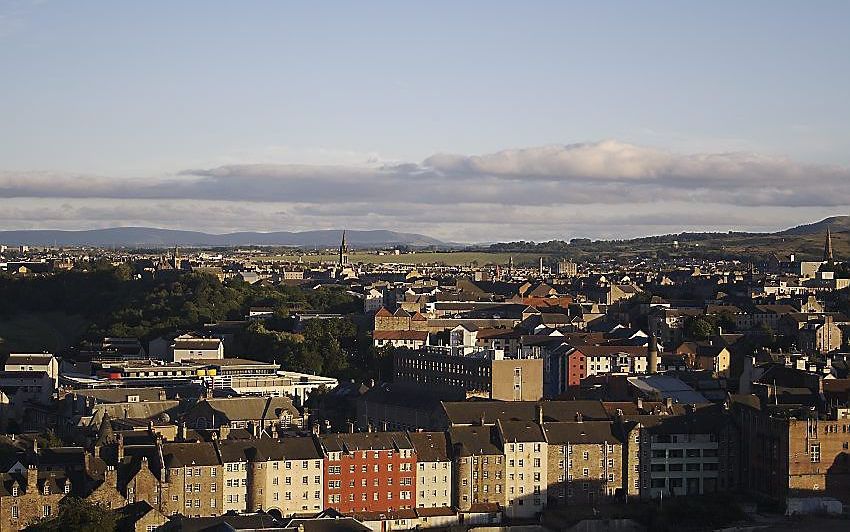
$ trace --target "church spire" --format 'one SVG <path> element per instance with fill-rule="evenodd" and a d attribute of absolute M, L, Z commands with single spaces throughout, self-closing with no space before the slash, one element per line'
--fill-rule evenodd
<path fill-rule="evenodd" d="M 823 261 L 831 263 L 833 262 L 833 250 L 831 237 L 831 233 L 829 227 L 827 227 L 826 238 L 824 248 L 824 252 Z"/>
<path fill-rule="evenodd" d="M 339 266 L 344 267 L 348 265 L 348 250 L 346 242 L 346 232 L 347 231 L 343 230 L 340 248 L 339 249 Z"/>

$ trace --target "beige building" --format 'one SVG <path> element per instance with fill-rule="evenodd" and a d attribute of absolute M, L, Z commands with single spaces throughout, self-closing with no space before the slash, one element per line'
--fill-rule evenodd
<path fill-rule="evenodd" d="M 623 492 L 627 469 L 624 465 L 624 443 L 618 435 L 614 423 L 606 421 L 545 422 L 544 427 L 548 443 L 548 467 L 549 503 L 558 505 L 591 504 L 608 500 Z"/>
<path fill-rule="evenodd" d="M 170 442 L 162 444 L 162 453 L 166 475 L 163 487 L 163 514 L 170 515 L 178 513 L 187 516 L 214 516 L 222 513 L 222 480 L 224 476 L 219 456 L 213 444 L 205 442 L 177 443 Z"/>
<path fill-rule="evenodd" d="M 251 444 L 251 440 L 221 440 L 215 444 L 221 457 L 223 473 L 222 484 L 223 491 L 222 496 L 222 513 L 230 511 L 243 512 L 248 510 L 247 505 L 247 472 L 248 460 L 246 450 Z"/>
<path fill-rule="evenodd" d="M 420 508 L 452 507 L 452 465 L 450 457 L 447 437 L 444 432 L 409 432 L 408 437 L 414 448 L 417 458 L 415 481 L 416 485 L 416 506 Z"/>
<path fill-rule="evenodd" d="M 505 465 L 505 458 L 501 448 L 494 442 L 499 441 L 496 426 L 458 426 L 449 428 L 448 435 L 452 448 L 454 466 L 456 503 L 460 511 L 467 511 L 475 505 L 486 503 L 496 503 L 506 507 L 506 495 L 504 491 Z"/>
<path fill-rule="evenodd" d="M 530 517 L 543 510 L 546 503 L 547 485 L 548 452 L 546 438 L 541 425 L 536 422 L 498 420 L 496 425 L 501 436 L 505 462 L 506 515 L 511 518 Z M 539 415 L 542 419 L 542 410 L 538 406 Z"/>
<path fill-rule="evenodd" d="M 454 392 L 463 392 L 505 401 L 535 401 L 541 399 L 543 394 L 543 359 L 502 359 L 497 352 L 481 351 L 466 353 L 459 349 L 434 346 L 427 346 L 419 351 L 403 350 L 394 352 L 394 382 L 416 385 L 431 391 Z"/>
<path fill-rule="evenodd" d="M 543 359 L 504 359 L 502 360 L 493 360 L 491 368 L 491 399 L 510 401 L 536 401 L 541 399 L 543 395 Z"/>
<path fill-rule="evenodd" d="M 223 440 L 217 443 L 224 471 L 223 511 L 277 511 L 283 516 L 313 513 L 322 510 L 323 486 L 323 468 L 322 457 L 312 437 L 289 437 L 284 439 L 266 438 L 246 440 Z"/>
<path fill-rule="evenodd" d="M 193 359 L 214 359 L 219 360 L 224 358 L 224 345 L 221 339 L 217 338 L 201 337 L 197 337 L 187 334 L 176 337 L 170 347 L 170 362 L 180 362 Z"/>
<path fill-rule="evenodd" d="M 280 505 L 276 506 L 269 502 L 268 508 L 279 508 L 283 516 L 288 516 L 298 514 L 315 514 L 323 509 L 324 489 L 323 455 L 314 438 L 310 437 L 291 437 L 281 439 L 280 443 L 283 452 L 282 489 L 274 491 L 280 493 Z"/>

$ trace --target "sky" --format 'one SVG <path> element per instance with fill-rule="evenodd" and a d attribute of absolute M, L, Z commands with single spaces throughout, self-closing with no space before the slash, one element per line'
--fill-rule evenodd
<path fill-rule="evenodd" d="M 629 237 L 699 230 L 771 231 L 850 211 L 850 1 L 582 2 L 429 1 L 425 2 L 100 1 L 0 0 L 0 229 L 84 229 L 121 226 L 149 226 L 221 233 L 239 230 L 386 229 L 420 233 L 453 242 Z"/>

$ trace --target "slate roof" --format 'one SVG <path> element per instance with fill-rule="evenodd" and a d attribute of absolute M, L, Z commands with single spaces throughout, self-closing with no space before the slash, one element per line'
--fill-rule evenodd
<path fill-rule="evenodd" d="M 345 452 L 377 450 L 414 449 L 406 433 L 400 432 L 367 432 L 365 433 L 351 433 L 331 434 L 323 435 L 319 437 L 323 448 L 328 452 Z"/>
<path fill-rule="evenodd" d="M 408 437 L 415 450 L 418 462 L 444 462 L 449 460 L 449 452 L 447 436 L 445 432 L 409 432 Z"/>
<path fill-rule="evenodd" d="M 614 423 L 605 421 L 584 421 L 580 422 L 554 422 L 544 423 L 544 430 L 546 434 L 548 443 L 553 444 L 562 444 L 571 443 L 578 444 L 612 442 L 622 442 L 622 438 L 618 434 Z"/>
<path fill-rule="evenodd" d="M 452 427 L 448 430 L 449 438 L 455 450 L 455 454 L 460 456 L 483 455 L 498 455 L 502 454 L 502 450 L 496 443 L 497 438 L 494 433 L 496 427 L 486 426 L 458 426 Z"/>
<path fill-rule="evenodd" d="M 183 443 L 171 442 L 163 443 L 163 458 L 168 469 L 195 465 L 202 466 L 211 466 L 220 464 L 219 459 L 215 449 L 212 443 L 202 442 Z"/>
<path fill-rule="evenodd" d="M 450 425 L 466 425 L 479 424 L 483 414 L 485 423 L 492 424 L 498 419 L 505 421 L 515 420 L 524 421 L 536 420 L 536 401 L 514 401 L 510 402 L 490 401 L 464 401 L 462 402 L 442 402 L 443 408 Z M 585 420 L 608 420 L 609 416 L 601 402 L 593 400 L 580 400 L 576 401 L 541 401 L 545 421 L 573 421 L 577 413 L 581 413 Z"/>

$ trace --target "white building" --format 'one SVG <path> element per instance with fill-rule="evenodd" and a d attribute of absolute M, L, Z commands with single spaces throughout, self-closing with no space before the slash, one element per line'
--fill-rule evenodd
<path fill-rule="evenodd" d="M 45 372 L 53 381 L 54 387 L 58 387 L 59 369 L 59 362 L 52 354 L 46 353 L 12 353 L 9 357 L 4 367 L 4 371 L 9 372 Z"/>

